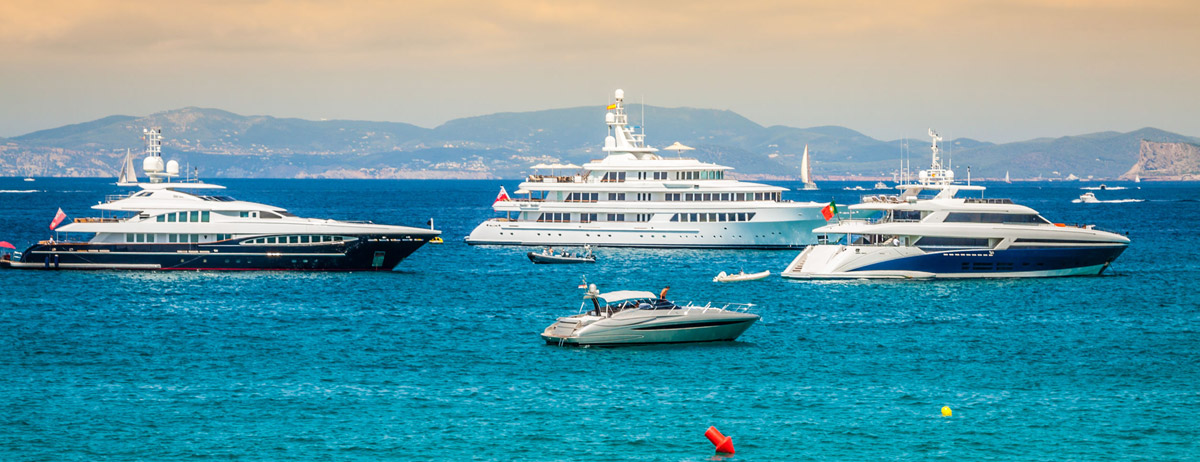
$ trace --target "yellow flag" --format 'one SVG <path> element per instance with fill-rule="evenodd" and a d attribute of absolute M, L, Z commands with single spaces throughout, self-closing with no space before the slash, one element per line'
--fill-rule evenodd
<path fill-rule="evenodd" d="M 612 110 L 616 108 L 617 107 L 616 104 L 611 104 L 606 107 L 607 110 Z"/>

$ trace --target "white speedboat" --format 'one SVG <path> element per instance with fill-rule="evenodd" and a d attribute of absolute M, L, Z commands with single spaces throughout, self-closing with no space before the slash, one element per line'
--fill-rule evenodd
<path fill-rule="evenodd" d="M 940 165 L 937 142 L 941 139 L 931 129 L 933 160 L 931 168 L 920 172 L 918 183 L 901 185 L 899 196 L 868 196 L 863 203 L 850 206 L 851 217 L 814 230 L 824 237 L 821 244 L 808 247 L 789 264 L 781 276 L 796 279 L 1040 277 L 1100 274 L 1126 249 L 1130 241 L 1126 237 L 1085 226 L 1052 223 L 1030 208 L 1015 204 L 1010 199 L 956 198 L 958 191 L 984 191 L 985 187 L 955 184 L 953 171 Z M 932 198 L 921 197 L 920 192 L 936 192 Z M 870 219 L 854 218 L 869 213 Z"/>
<path fill-rule="evenodd" d="M 892 189 L 887 186 L 887 184 L 881 181 L 875 184 L 874 187 L 875 190 L 883 190 Z"/>
<path fill-rule="evenodd" d="M 1094 193 L 1089 191 L 1084 193 L 1076 200 L 1073 202 L 1084 203 L 1098 203 L 1100 202 L 1096 197 Z"/>
<path fill-rule="evenodd" d="M 770 270 L 754 273 L 745 273 L 743 270 L 737 273 L 729 274 L 723 271 L 713 278 L 713 282 L 736 282 L 758 280 L 766 278 L 770 275 Z"/>
<path fill-rule="evenodd" d="M 618 291 L 600 294 L 593 283 L 586 293 L 578 315 L 560 318 L 540 335 L 548 344 L 565 345 L 621 345 L 705 342 L 734 340 L 759 319 L 758 315 L 746 312 L 753 304 L 696 305 L 691 303 L 682 304 L 665 299 L 666 288 L 657 298 L 652 292 L 638 291 Z"/>
<path fill-rule="evenodd" d="M 504 216 L 481 222 L 465 240 L 469 244 L 549 246 L 579 245 L 663 248 L 797 248 L 816 242 L 812 229 L 825 223 L 820 213 L 823 204 L 782 200 L 782 193 L 786 188 L 725 178 L 730 167 L 679 156 L 660 156 L 657 149 L 644 144 L 644 133 L 637 133 L 629 126 L 622 91 L 618 90 L 605 118 L 609 133 L 602 149 L 607 156 L 580 166 L 568 164 L 540 164 L 533 167 L 541 172 L 528 176 L 511 198 L 503 189 L 491 207 Z M 666 147 L 681 153 L 692 148 L 678 144 Z"/>
<path fill-rule="evenodd" d="M 224 188 L 218 185 L 194 181 L 172 181 L 179 173 L 179 164 L 173 160 L 164 164 L 161 154 L 161 128 L 144 130 L 147 148 L 143 166 L 149 182 L 138 182 L 131 156 L 127 153 L 117 184 L 141 189 L 127 195 L 113 196 L 91 208 L 100 211 L 101 217 L 76 218 L 69 224 L 57 226 L 67 216 L 60 210 L 51 227 L 57 237 L 32 245 L 17 258 L 4 262 L 6 267 L 34 269 L 235 270 L 389 270 L 441 232 L 431 229 L 299 217 L 282 208 L 203 192 Z"/>

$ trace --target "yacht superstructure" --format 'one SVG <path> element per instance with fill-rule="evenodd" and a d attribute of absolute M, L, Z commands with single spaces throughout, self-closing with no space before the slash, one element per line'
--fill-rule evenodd
<path fill-rule="evenodd" d="M 161 155 L 161 129 L 144 130 L 148 151 L 142 166 L 150 181 L 138 184 L 129 155 L 125 158 L 118 183 L 122 186 L 136 186 L 141 189 L 127 195 L 111 197 L 92 207 L 108 217 L 80 218 L 55 230 L 67 239 L 42 240 L 8 263 L 13 268 L 58 269 L 270 270 L 389 270 L 440 232 L 430 229 L 298 217 L 279 207 L 237 200 L 227 196 L 205 194 L 207 190 L 225 189 L 221 186 L 195 181 L 170 181 L 179 175 L 179 164 L 173 160 L 164 165 Z M 91 239 L 77 239 L 85 235 Z"/>
<path fill-rule="evenodd" d="M 916 278 L 1035 277 L 1093 275 L 1101 274 L 1128 246 L 1129 238 L 1087 226 L 1067 225 L 1048 221 L 1031 208 L 1015 204 L 1009 199 L 956 198 L 959 191 L 984 191 L 985 187 L 955 184 L 953 171 L 940 165 L 937 134 L 931 130 L 933 161 L 931 169 L 921 171 L 917 182 L 898 186 L 902 192 L 896 196 L 866 196 L 862 203 L 850 206 L 850 217 L 870 216 L 870 219 L 843 219 L 815 230 L 822 238 L 822 244 L 809 247 L 799 254 L 783 272 L 782 277 L 798 279 L 877 278 Z M 923 192 L 937 193 L 931 198 L 920 197 Z"/>
<path fill-rule="evenodd" d="M 480 223 L 466 239 L 469 244 L 542 245 L 579 245 L 641 247 L 724 248 L 793 248 L 816 242 L 811 229 L 825 223 L 819 211 L 825 205 L 812 202 L 800 203 L 782 200 L 781 194 L 786 188 L 727 179 L 724 174 L 732 168 L 689 158 L 658 156 L 657 149 L 644 144 L 644 133 L 637 133 L 629 127 L 621 89 L 617 91 L 605 117 L 609 132 L 603 150 L 608 156 L 586 163 L 577 173 L 565 175 L 530 175 L 520 186 L 513 198 L 503 195 L 493 204 L 493 210 L 507 215 Z"/>

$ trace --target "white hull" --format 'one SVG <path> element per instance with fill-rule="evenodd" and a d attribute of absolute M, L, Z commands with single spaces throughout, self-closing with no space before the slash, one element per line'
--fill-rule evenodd
<path fill-rule="evenodd" d="M 467 244 L 547 246 L 556 245 L 584 245 L 618 247 L 685 248 L 795 248 L 817 242 L 812 229 L 825 223 L 824 218 L 818 217 L 785 221 L 699 223 L 660 222 L 656 223 L 616 223 L 606 222 L 584 223 L 551 223 L 507 221 L 499 219 L 488 220 L 477 227 L 467 238 Z"/>

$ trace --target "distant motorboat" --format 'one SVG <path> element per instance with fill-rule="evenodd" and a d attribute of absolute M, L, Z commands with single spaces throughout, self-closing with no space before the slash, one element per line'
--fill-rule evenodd
<path fill-rule="evenodd" d="M 1080 203 L 1097 203 L 1101 202 L 1096 197 L 1093 192 L 1088 191 L 1082 194 L 1075 202 Z"/>
<path fill-rule="evenodd" d="M 32 182 L 37 181 L 33 178 L 31 177 L 27 177 L 23 179 L 23 181 L 28 182 Z"/>
<path fill-rule="evenodd" d="M 595 263 L 596 259 L 592 253 L 590 246 L 585 246 L 583 254 L 574 254 L 564 251 L 555 253 L 552 248 L 548 248 L 540 252 L 528 252 L 527 256 L 534 264 L 563 264 L 586 263 Z"/>
<path fill-rule="evenodd" d="M 744 271 L 734 274 L 728 274 L 723 271 L 713 278 L 713 282 L 736 282 L 758 280 L 766 278 L 770 275 L 770 271 L 766 270 L 758 273 L 745 273 Z"/>
<path fill-rule="evenodd" d="M 874 185 L 874 189 L 879 190 L 885 190 L 890 189 L 887 185 L 887 184 L 881 181 L 879 182 L 878 182 Z"/>
<path fill-rule="evenodd" d="M 865 191 L 866 189 L 861 186 L 856 186 L 852 187 L 847 187 L 843 188 L 844 190 L 851 191 Z"/>

